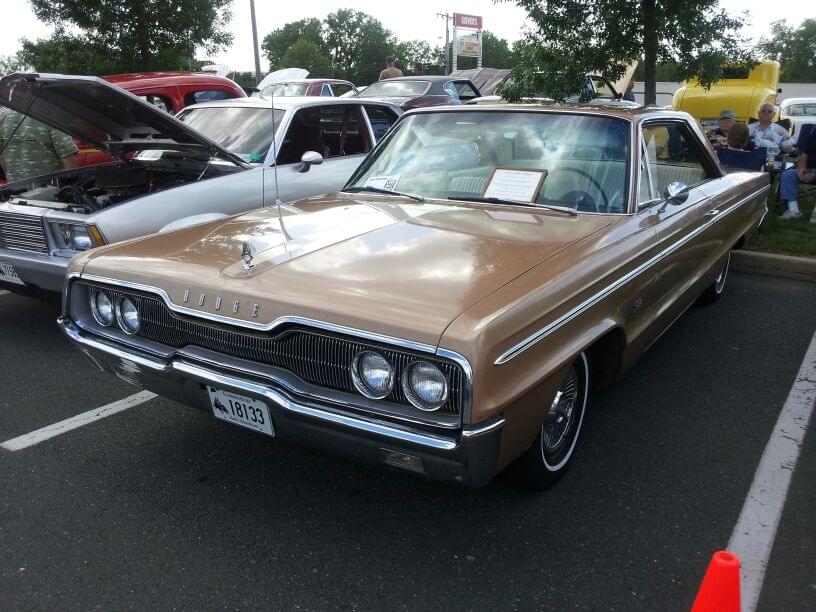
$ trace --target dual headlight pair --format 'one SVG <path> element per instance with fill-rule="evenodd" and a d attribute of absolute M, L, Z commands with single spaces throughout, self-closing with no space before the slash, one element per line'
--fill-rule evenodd
<path fill-rule="evenodd" d="M 106 327 L 111 327 L 115 321 L 121 330 L 130 335 L 136 334 L 139 330 L 141 324 L 140 315 L 136 306 L 131 299 L 123 296 L 119 297 L 114 300 L 104 291 L 99 289 L 91 289 L 89 296 L 90 307 L 93 316 L 97 323 Z"/>
<path fill-rule="evenodd" d="M 418 360 L 408 364 L 401 378 L 402 390 L 411 404 L 422 411 L 435 411 L 442 407 L 448 399 L 449 391 L 448 380 L 439 367 L 428 361 Z M 366 350 L 355 355 L 351 365 L 352 379 L 357 390 L 367 397 L 374 399 L 383 399 L 392 392 L 396 381 L 395 369 L 386 357 L 376 351 Z"/>

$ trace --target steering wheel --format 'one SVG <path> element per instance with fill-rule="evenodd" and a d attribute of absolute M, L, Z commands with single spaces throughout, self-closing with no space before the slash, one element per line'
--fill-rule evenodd
<path fill-rule="evenodd" d="M 603 210 L 596 203 L 595 206 L 596 212 L 608 212 L 609 208 L 609 199 L 604 189 L 600 183 L 589 174 L 586 172 L 577 168 L 565 166 L 557 169 L 560 171 L 571 171 L 587 179 L 599 192 L 603 200 Z M 595 202 L 587 193 L 586 198 L 591 202 Z M 568 193 L 576 193 L 575 191 Z"/>

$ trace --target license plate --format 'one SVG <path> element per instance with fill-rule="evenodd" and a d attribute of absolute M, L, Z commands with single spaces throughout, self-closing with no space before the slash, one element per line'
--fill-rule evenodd
<path fill-rule="evenodd" d="M 700 123 L 704 130 L 713 129 L 718 127 L 718 119 L 702 119 Z"/>
<path fill-rule="evenodd" d="M 275 434 L 268 407 L 264 403 L 253 398 L 243 396 L 230 392 L 208 387 L 208 391 L 214 415 L 216 418 L 272 436 Z"/>
<path fill-rule="evenodd" d="M 20 279 L 15 270 L 13 266 L 9 264 L 4 262 L 0 262 L 0 281 L 15 284 L 22 285 L 26 284 Z"/>

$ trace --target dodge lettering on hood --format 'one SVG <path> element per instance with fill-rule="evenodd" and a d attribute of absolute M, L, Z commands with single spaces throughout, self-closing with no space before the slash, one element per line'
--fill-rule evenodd
<path fill-rule="evenodd" d="M 715 302 L 725 289 L 730 253 L 760 224 L 766 211 L 768 177 L 763 173 L 723 171 L 694 121 L 685 113 L 658 110 L 504 105 L 423 109 L 405 114 L 366 158 L 341 191 L 79 254 L 70 263 L 60 326 L 95 365 L 139 386 L 201 409 L 231 424 L 450 482 L 481 487 L 506 468 L 523 487 L 540 490 L 552 485 L 572 462 L 592 390 L 613 383 L 693 301 Z"/>

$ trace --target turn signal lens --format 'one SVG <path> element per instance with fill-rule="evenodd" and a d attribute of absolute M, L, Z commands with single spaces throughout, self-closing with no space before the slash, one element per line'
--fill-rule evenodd
<path fill-rule="evenodd" d="M 447 379 L 441 370 L 435 365 L 429 362 L 418 361 L 411 364 L 403 374 L 403 391 L 410 402 L 417 408 L 424 411 L 436 411 L 447 401 L 449 392 Z"/>
<path fill-rule="evenodd" d="M 116 306 L 116 317 L 121 329 L 128 334 L 136 334 L 140 328 L 140 315 L 134 303 L 128 298 L 124 297 L 119 299 Z"/>
<path fill-rule="evenodd" d="M 89 298 L 92 314 L 97 323 L 103 326 L 110 326 L 114 320 L 114 308 L 108 295 L 104 292 L 94 288 L 90 293 Z"/>
<path fill-rule="evenodd" d="M 352 378 L 355 386 L 360 393 L 372 399 L 381 399 L 390 394 L 393 389 L 395 375 L 394 370 L 389 361 L 382 355 L 374 351 L 362 351 L 356 355 L 351 365 Z"/>

